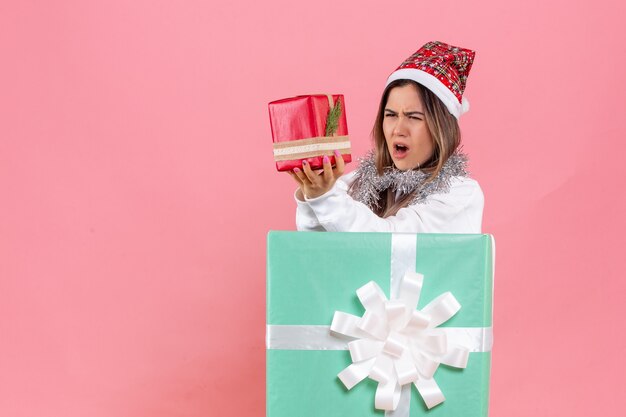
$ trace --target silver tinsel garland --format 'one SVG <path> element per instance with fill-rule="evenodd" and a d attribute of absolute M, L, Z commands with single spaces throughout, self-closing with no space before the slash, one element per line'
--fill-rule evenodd
<path fill-rule="evenodd" d="M 425 183 L 430 175 L 419 170 L 412 170 L 402 171 L 394 167 L 385 167 L 383 175 L 379 176 L 375 165 L 373 151 L 370 151 L 366 157 L 360 160 L 351 194 L 354 199 L 363 203 L 372 209 L 380 207 L 379 197 L 382 191 L 390 189 L 400 196 L 404 196 L 415 191 L 415 195 L 408 204 L 423 203 L 429 195 L 439 193 L 447 193 L 450 189 L 450 182 L 453 177 L 468 176 L 467 165 L 468 157 L 458 150 L 444 163 L 441 171 L 432 181 Z"/>

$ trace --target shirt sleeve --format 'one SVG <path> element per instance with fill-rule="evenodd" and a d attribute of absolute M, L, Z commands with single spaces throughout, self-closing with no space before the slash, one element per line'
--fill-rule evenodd
<path fill-rule="evenodd" d="M 298 231 L 325 231 L 324 227 L 320 223 L 317 218 L 314 212 L 306 201 L 299 200 L 296 196 L 297 190 L 294 194 L 294 199 L 297 205 L 296 212 L 296 227 Z"/>
<path fill-rule="evenodd" d="M 348 180 L 338 181 L 330 191 L 323 195 L 312 199 L 306 198 L 310 218 L 315 218 L 317 223 L 323 230 L 337 232 L 391 232 L 414 233 L 481 233 L 482 214 L 484 203 L 484 198 L 479 185 L 475 180 L 463 177 L 459 177 L 452 179 L 450 191 L 446 193 L 433 194 L 427 198 L 425 202 L 408 206 L 399 210 L 396 215 L 385 218 L 381 218 L 373 212 L 364 204 L 353 199 L 347 193 L 351 175 Z"/>
<path fill-rule="evenodd" d="M 297 189 L 294 193 L 294 199 L 297 205 L 296 212 L 296 227 L 298 231 L 328 231 L 319 221 L 315 212 L 309 204 L 308 200 L 302 201 L 297 198 Z M 347 194 L 349 186 L 353 179 L 356 172 L 352 171 L 338 179 L 333 189 L 341 190 Z"/>

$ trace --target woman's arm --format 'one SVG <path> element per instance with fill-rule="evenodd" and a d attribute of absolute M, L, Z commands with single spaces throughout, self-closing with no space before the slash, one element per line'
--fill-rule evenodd
<path fill-rule="evenodd" d="M 484 203 L 482 191 L 477 182 L 471 179 L 458 177 L 453 180 L 448 193 L 430 195 L 424 203 L 416 204 L 399 210 L 397 214 L 383 219 L 376 215 L 365 205 L 352 199 L 347 192 L 349 183 L 339 180 L 330 191 L 318 197 L 305 199 L 320 225 L 327 231 L 346 232 L 394 232 L 417 233 L 481 233 L 482 214 Z"/>
<path fill-rule="evenodd" d="M 432 194 L 424 203 L 415 204 L 399 210 L 397 214 L 383 219 L 374 213 L 364 204 L 354 200 L 348 194 L 349 185 L 355 176 L 349 174 L 339 179 L 344 167 L 343 160 L 339 155 L 336 169 L 331 169 L 330 164 L 326 159 L 324 166 L 326 172 L 312 171 L 309 166 L 304 166 L 304 171 L 296 170 L 292 175 L 300 187 L 296 195 L 298 205 L 296 222 L 299 230 L 321 230 L 341 232 L 393 232 L 416 233 L 481 233 L 481 228 L 484 199 L 482 191 L 476 181 L 463 177 L 453 178 L 449 193 Z"/>
<path fill-rule="evenodd" d="M 297 205 L 296 212 L 296 226 L 298 231 L 327 231 L 320 223 L 315 213 L 306 200 L 300 188 L 298 188 L 294 194 L 294 199 Z M 354 171 L 341 177 L 337 181 L 338 187 L 343 190 L 347 190 L 354 177 Z"/>
<path fill-rule="evenodd" d="M 344 171 L 345 165 L 343 158 L 338 151 L 334 151 L 336 164 L 334 168 L 330 165 L 330 159 L 325 155 L 323 159 L 323 169 L 315 171 L 311 169 L 306 160 L 303 160 L 303 171 L 295 167 L 294 171 L 289 173 L 299 186 L 294 195 L 297 204 L 296 215 L 296 226 L 298 231 L 324 231 L 314 212 L 305 200 L 305 195 L 312 197 L 320 196 L 331 190 Z"/>

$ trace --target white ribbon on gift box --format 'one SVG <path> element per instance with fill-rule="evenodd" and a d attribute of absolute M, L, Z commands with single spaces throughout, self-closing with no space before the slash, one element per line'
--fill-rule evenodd
<path fill-rule="evenodd" d="M 368 376 L 379 383 L 375 398 L 375 408 L 384 409 L 387 417 L 409 417 L 411 383 L 415 384 L 427 407 L 431 408 L 446 400 L 433 377 L 439 363 L 462 368 L 466 366 L 469 352 L 485 352 L 491 350 L 493 339 L 491 327 L 437 328 L 438 325 L 448 320 L 460 309 L 460 305 L 449 291 L 437 297 L 421 310 L 416 310 L 423 277 L 415 272 L 416 238 L 415 234 L 392 234 L 390 283 L 391 301 L 388 301 L 376 283 L 370 282 L 356 291 L 366 311 L 362 318 L 341 312 L 336 312 L 331 326 L 313 325 L 267 325 L 266 344 L 268 349 L 312 350 L 350 350 L 353 363 L 337 375 L 349 389 Z"/>

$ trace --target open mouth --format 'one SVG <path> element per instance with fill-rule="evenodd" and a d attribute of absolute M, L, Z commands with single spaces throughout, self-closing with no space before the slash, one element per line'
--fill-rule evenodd
<path fill-rule="evenodd" d="M 408 147 L 404 145 L 400 144 L 394 144 L 394 154 L 400 156 L 405 155 L 408 150 Z"/>

